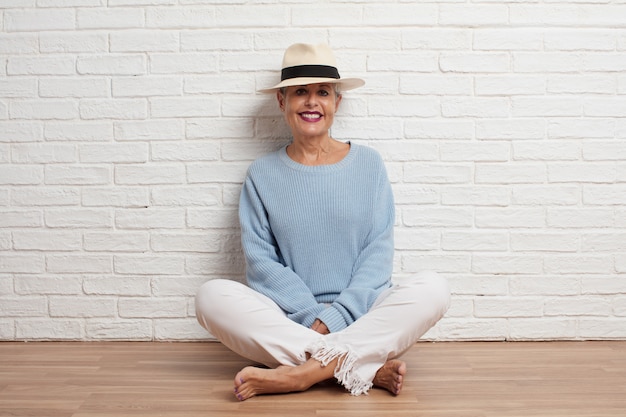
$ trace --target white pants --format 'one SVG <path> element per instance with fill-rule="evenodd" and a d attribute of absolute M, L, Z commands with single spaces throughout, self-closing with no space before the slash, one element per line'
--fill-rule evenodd
<path fill-rule="evenodd" d="M 450 292 L 446 281 L 434 272 L 422 272 L 383 292 L 378 298 L 370 311 L 343 330 L 326 335 L 322 335 L 289 319 L 279 306 L 269 298 L 238 282 L 220 279 L 208 281 L 199 289 L 196 299 L 196 312 L 199 323 L 227 347 L 244 357 L 272 368 L 282 365 L 298 366 L 307 360 L 307 353 L 325 366 L 337 357 L 344 356 L 334 374 L 338 381 L 355 396 L 369 391 L 376 373 L 387 360 L 399 357 L 407 350 L 445 314 L 450 304 Z"/>

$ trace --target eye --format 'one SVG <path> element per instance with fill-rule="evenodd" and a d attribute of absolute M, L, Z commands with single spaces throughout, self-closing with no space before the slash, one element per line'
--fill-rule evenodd
<path fill-rule="evenodd" d="M 306 95 L 307 93 L 306 89 L 302 88 L 298 88 L 295 92 L 296 95 Z"/>
<path fill-rule="evenodd" d="M 319 95 L 324 96 L 328 96 L 330 94 L 328 90 L 324 89 L 320 89 L 318 92 Z"/>

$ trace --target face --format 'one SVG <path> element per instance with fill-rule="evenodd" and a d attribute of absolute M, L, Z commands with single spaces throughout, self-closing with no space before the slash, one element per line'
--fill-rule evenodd
<path fill-rule="evenodd" d="M 285 119 L 291 130 L 294 137 L 310 138 L 326 136 L 333 122 L 335 113 L 339 106 L 342 96 L 336 96 L 333 85 L 324 83 L 320 84 L 313 84 L 287 87 L 285 94 L 280 91 L 277 94 L 279 105 L 285 115 Z"/>

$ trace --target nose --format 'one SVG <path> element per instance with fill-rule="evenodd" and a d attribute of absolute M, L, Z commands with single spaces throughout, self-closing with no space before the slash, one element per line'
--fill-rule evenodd
<path fill-rule="evenodd" d="M 314 91 L 313 93 L 312 91 L 308 93 L 306 97 L 305 104 L 306 105 L 310 107 L 314 107 L 317 103 L 317 96 Z"/>

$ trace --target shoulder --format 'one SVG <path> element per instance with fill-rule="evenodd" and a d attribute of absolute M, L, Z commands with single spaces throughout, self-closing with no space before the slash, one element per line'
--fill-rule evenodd
<path fill-rule="evenodd" d="M 252 162 L 248 168 L 247 176 L 253 176 L 271 171 L 277 170 L 282 165 L 280 162 L 280 154 L 281 150 L 274 151 L 259 157 Z"/>
<path fill-rule="evenodd" d="M 351 144 L 354 148 L 355 155 L 355 159 L 359 162 L 359 165 L 363 166 L 370 170 L 374 169 L 379 170 L 385 170 L 385 165 L 382 157 L 378 151 L 373 148 L 367 146 L 356 144 Z"/>

